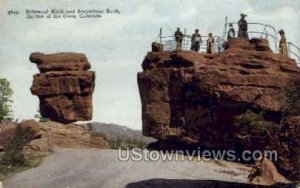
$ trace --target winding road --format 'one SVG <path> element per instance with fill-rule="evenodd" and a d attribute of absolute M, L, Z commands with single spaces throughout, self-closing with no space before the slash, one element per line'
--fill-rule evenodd
<path fill-rule="evenodd" d="M 118 159 L 118 150 L 84 149 L 63 149 L 57 148 L 54 153 L 46 157 L 39 167 L 19 173 L 3 182 L 5 188 L 125 188 L 142 187 L 146 188 L 151 187 L 201 187 L 201 185 L 206 188 L 207 183 L 234 182 L 238 184 L 247 182 L 247 176 L 250 169 L 242 165 L 231 163 L 225 163 L 221 165 L 214 162 L 192 161 L 187 160 L 183 161 L 134 161 L 130 160 L 125 162 Z"/>

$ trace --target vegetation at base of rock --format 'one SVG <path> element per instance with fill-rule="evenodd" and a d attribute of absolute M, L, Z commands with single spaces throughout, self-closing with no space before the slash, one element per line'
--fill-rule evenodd
<path fill-rule="evenodd" d="M 284 112 L 284 116 L 293 115 L 300 115 L 300 81 L 297 81 L 287 87 L 285 93 L 285 98 L 286 98 L 285 102 L 285 106 L 283 110 Z"/>
<path fill-rule="evenodd" d="M 32 135 L 34 135 L 30 129 L 26 128 L 24 129 L 20 127 L 17 127 L 14 137 L 10 143 L 7 150 L 0 155 L 0 180 L 2 180 L 14 174 L 24 170 L 38 166 L 40 164 L 41 160 L 46 154 L 45 154 L 41 152 L 34 153 L 30 152 L 24 152 L 23 148 L 25 144 L 32 140 Z"/>
<path fill-rule="evenodd" d="M 21 164 L 19 163 L 22 161 L 18 160 L 17 163 L 13 162 L 13 159 L 9 159 L 11 160 L 9 161 L 14 163 L 14 165 L 11 164 L 3 159 L 3 158 L 5 155 L 5 153 L 3 152 L 1 153 L 0 154 L 0 181 L 1 181 L 10 177 L 13 175 L 22 171 L 28 170 L 28 169 L 36 167 L 41 163 L 42 159 L 45 155 L 44 153 L 38 153 L 32 154 L 34 153 L 22 154 L 17 154 L 22 156 L 24 156 L 18 159 L 20 159 L 24 158 Z"/>
<path fill-rule="evenodd" d="M 148 142 L 144 142 L 140 140 L 135 139 L 123 138 L 108 138 L 108 142 L 111 149 L 125 149 L 142 148 L 146 148 L 146 147 L 148 144 Z"/>
<path fill-rule="evenodd" d="M 12 104 L 13 100 L 11 99 L 13 92 L 10 86 L 10 84 L 8 80 L 4 78 L 0 78 L 0 122 L 4 120 L 12 120 Z"/>
<path fill-rule="evenodd" d="M 246 112 L 240 115 L 235 117 L 236 122 L 239 124 L 240 130 L 241 132 L 245 134 L 245 135 L 250 133 L 263 135 L 265 134 L 267 129 L 266 127 L 266 123 L 263 117 L 263 113 L 262 112 L 258 114 L 255 113 L 250 110 L 247 110 Z"/>

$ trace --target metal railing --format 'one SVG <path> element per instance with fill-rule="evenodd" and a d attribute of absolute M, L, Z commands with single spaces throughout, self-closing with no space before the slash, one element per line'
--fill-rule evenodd
<path fill-rule="evenodd" d="M 249 38 L 266 38 L 269 42 L 271 44 L 270 47 L 274 52 L 278 53 L 278 45 L 279 41 L 277 35 L 277 33 L 276 28 L 268 24 L 258 23 L 248 23 L 248 32 Z M 236 32 L 237 30 L 238 32 L 238 23 L 236 22 L 229 22 L 225 21 L 225 28 L 223 34 L 223 39 L 226 40 L 228 32 L 228 28 L 229 24 L 232 24 Z"/>
<path fill-rule="evenodd" d="M 291 42 L 288 42 L 288 49 L 289 57 L 294 57 L 296 61 L 298 64 L 299 66 L 300 64 L 300 48 L 296 46 L 296 45 Z"/>
<path fill-rule="evenodd" d="M 279 51 L 278 45 L 279 43 L 277 31 L 275 27 L 268 24 L 260 23 L 248 23 L 248 32 L 249 38 L 266 38 L 269 42 L 270 47 L 274 53 L 278 53 Z M 228 22 L 226 16 L 225 23 L 224 27 L 223 36 L 217 35 L 213 36 L 215 39 L 215 43 L 213 47 L 215 52 L 219 52 L 219 53 L 224 51 L 223 47 L 223 43 L 227 40 L 228 28 L 229 24 L 232 24 L 237 34 L 238 26 L 237 22 Z M 162 27 L 156 41 L 163 44 L 163 51 L 171 51 L 176 50 L 176 43 L 174 35 L 164 36 L 162 34 Z M 300 48 L 293 43 L 288 41 L 287 45 L 288 49 L 288 54 L 290 58 L 294 58 L 297 64 L 300 66 Z M 191 46 L 191 35 L 186 35 L 186 29 L 184 29 L 184 35 L 182 45 L 182 50 L 190 50 Z M 200 48 L 199 52 L 205 52 L 207 48 L 207 42 L 208 36 L 201 36 L 202 41 L 200 44 Z"/>
<path fill-rule="evenodd" d="M 177 45 L 173 34 L 169 36 L 161 36 L 160 39 L 160 43 L 163 44 L 164 48 L 162 49 L 165 51 L 171 51 L 176 50 L 176 45 Z M 223 43 L 225 42 L 221 36 L 213 36 L 215 40 L 215 44 L 213 47 L 215 52 L 220 52 L 224 51 L 223 47 Z M 181 50 L 190 50 L 191 48 L 191 36 L 189 35 L 184 34 Z M 206 42 L 208 38 L 208 36 L 201 36 L 202 43 L 201 41 L 200 44 L 200 48 L 199 52 L 205 52 L 207 48 L 207 44 Z"/>
<path fill-rule="evenodd" d="M 279 43 L 277 31 L 275 27 L 271 25 L 262 23 L 248 23 L 249 30 L 248 33 L 249 37 L 265 38 L 269 41 L 270 47 L 271 48 L 273 52 L 278 53 L 279 51 L 278 45 Z M 288 41 L 287 45 L 288 49 L 288 56 L 291 58 L 295 59 L 296 63 L 300 66 L 300 48 L 293 43 Z M 225 19 L 225 25 L 223 35 L 224 42 L 226 40 L 228 32 L 228 28 L 229 24 L 233 24 L 235 30 L 237 31 L 237 22 L 227 22 L 227 16 Z M 260 26 L 261 28 L 259 29 L 255 28 L 255 26 Z"/>

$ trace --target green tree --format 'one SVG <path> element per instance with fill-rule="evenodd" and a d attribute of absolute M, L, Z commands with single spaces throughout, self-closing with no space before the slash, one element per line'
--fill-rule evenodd
<path fill-rule="evenodd" d="M 12 120 L 12 101 L 13 103 L 12 96 L 13 92 L 10 86 L 10 84 L 8 80 L 4 78 L 0 78 L 0 122 L 4 120 Z"/>
<path fill-rule="evenodd" d="M 40 123 L 41 122 L 45 122 L 50 120 L 42 116 L 39 109 L 37 111 L 37 114 L 34 115 L 34 118 L 38 119 Z"/>

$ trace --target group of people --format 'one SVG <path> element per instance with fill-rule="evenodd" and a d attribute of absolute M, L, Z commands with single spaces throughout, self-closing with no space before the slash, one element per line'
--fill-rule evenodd
<path fill-rule="evenodd" d="M 198 52 L 200 49 L 200 43 L 202 43 L 202 39 L 200 34 L 199 33 L 199 29 L 196 29 L 194 34 L 192 34 L 191 39 L 191 50 L 194 51 Z M 179 27 L 178 27 L 174 35 L 176 43 L 176 48 L 177 50 L 181 50 L 182 46 L 183 38 L 184 38 L 184 34 L 181 32 Z M 211 33 L 208 34 L 207 45 L 207 53 L 214 53 L 214 46 L 215 40 Z"/>
<path fill-rule="evenodd" d="M 238 33 L 237 37 L 239 38 L 243 38 L 247 40 L 249 40 L 248 31 L 248 24 L 245 18 L 246 18 L 247 14 L 240 14 L 241 17 L 237 24 L 238 24 Z M 202 43 L 201 34 L 200 36 L 199 31 L 200 30 L 196 29 L 194 34 L 192 34 L 191 39 L 191 50 L 194 51 L 198 52 L 200 49 L 200 43 Z M 282 54 L 286 55 L 288 54 L 287 49 L 287 44 L 284 30 L 281 29 L 278 33 L 280 34 L 281 38 L 279 42 L 279 53 Z M 182 44 L 184 36 L 185 35 L 181 32 L 179 27 L 178 27 L 174 35 L 176 43 L 176 47 L 177 51 L 182 49 Z M 215 40 L 211 33 L 208 34 L 206 53 L 214 53 L 214 49 Z M 235 31 L 231 22 L 227 33 L 227 41 L 233 38 L 235 38 Z M 220 52 L 220 47 L 219 50 Z"/>

